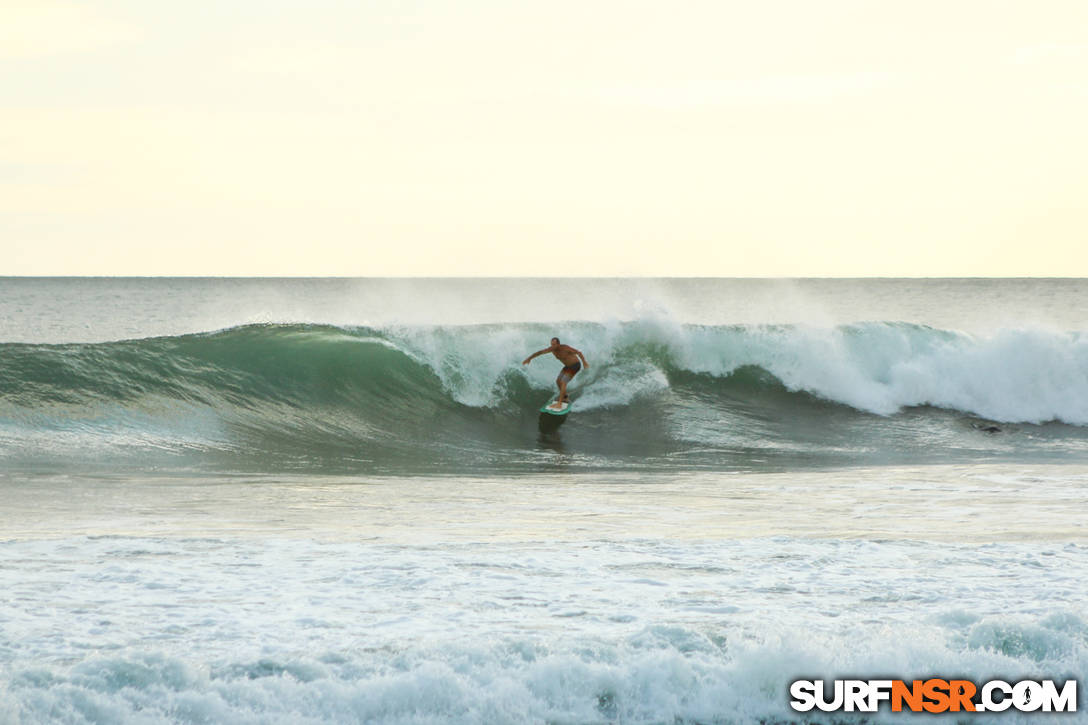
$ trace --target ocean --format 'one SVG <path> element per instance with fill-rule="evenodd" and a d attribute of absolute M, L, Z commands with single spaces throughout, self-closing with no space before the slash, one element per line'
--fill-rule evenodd
<path fill-rule="evenodd" d="M 795 679 L 963 677 L 970 680 L 1081 679 L 1088 670 L 1088 288 L 1086 280 L 379 279 L 0 278 L 0 723 L 393 723 L 706 724 L 874 722 L 1086 722 L 1083 692 L 1072 714 L 931 715 L 794 712 L 788 688 Z M 564 420 L 542 415 L 561 364 L 548 355 L 520 364 L 554 336 L 583 351 L 590 364 L 572 382 L 573 410 Z"/>

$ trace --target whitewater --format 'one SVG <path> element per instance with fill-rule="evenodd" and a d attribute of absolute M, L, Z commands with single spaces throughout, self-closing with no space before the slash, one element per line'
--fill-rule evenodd
<path fill-rule="evenodd" d="M 786 696 L 792 679 L 851 677 L 1079 678 L 1088 670 L 1088 285 L 1082 280 L 712 280 L 0 279 L 0 723 L 740 723 L 861 722 L 858 717 L 793 713 Z M 520 362 L 554 335 L 582 350 L 591 364 L 572 384 L 575 411 L 560 427 L 543 425 L 537 409 L 553 395 L 558 361 Z M 1005 713 L 997 722 L 1031 722 L 1056 716 Z M 871 722 L 901 722 L 913 716 L 881 711 Z M 1061 721 L 1086 721 L 1083 706 Z"/>

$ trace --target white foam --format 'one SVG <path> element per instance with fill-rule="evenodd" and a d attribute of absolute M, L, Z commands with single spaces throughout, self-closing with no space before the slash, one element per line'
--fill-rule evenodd
<path fill-rule="evenodd" d="M 191 722 L 308 723 L 356 721 L 394 724 L 563 722 L 603 723 L 799 721 L 786 705 L 789 681 L 798 677 L 957 675 L 975 678 L 1072 677 L 1088 668 L 1088 625 L 1074 612 L 1047 599 L 1075 594 L 1085 564 L 1081 551 L 1044 544 L 968 546 L 808 540 L 783 537 L 728 541 L 650 541 L 507 544 L 390 547 L 359 542 L 324 544 L 304 540 L 79 538 L 5 543 L 0 549 L 0 582 L 12 599 L 5 611 L 0 722 L 141 723 Z M 1016 591 L 993 590 L 990 571 L 1017 577 Z M 885 711 L 876 722 L 899 722 Z"/>
<path fill-rule="evenodd" d="M 726 373 L 738 363 L 756 364 L 767 369 L 792 390 L 802 390 L 867 411 L 888 416 L 907 406 L 930 405 L 967 412 L 998 421 L 1039 423 L 1054 420 L 1080 425 L 1088 424 L 1088 342 L 1079 334 L 1038 329 L 1001 331 L 985 336 L 938 332 L 923 328 L 878 324 L 845 329 L 817 330 L 798 329 L 774 333 L 761 342 L 741 346 L 742 353 L 712 373 Z"/>
<path fill-rule="evenodd" d="M 637 321 L 569 324 L 558 335 L 583 350 L 591 364 L 571 385 L 573 391 L 583 390 L 584 407 L 594 408 L 625 405 L 668 388 L 668 367 L 724 378 L 744 366 L 760 366 L 792 390 L 806 392 L 862 410 L 888 416 L 908 406 L 930 405 L 962 411 L 998 421 L 1039 423 L 1054 420 L 1080 425 L 1088 424 L 1088 336 L 1043 328 L 1010 329 L 975 335 L 901 324 L 873 323 L 842 327 L 779 326 L 713 327 L 682 325 L 665 314 Z M 548 356 L 522 368 L 520 358 L 546 345 L 553 328 L 533 324 L 448 328 L 396 328 L 388 333 L 419 361 L 434 370 L 455 400 L 472 406 L 495 406 L 502 400 L 506 375 L 523 375 L 534 389 L 553 390 L 557 363 Z"/>

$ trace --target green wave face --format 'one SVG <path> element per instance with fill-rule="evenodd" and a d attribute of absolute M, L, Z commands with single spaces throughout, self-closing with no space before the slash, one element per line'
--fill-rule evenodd
<path fill-rule="evenodd" d="M 1014 331 L 983 340 L 919 326 L 877 323 L 838 328 L 669 326 L 658 322 L 613 323 L 567 323 L 561 330 L 533 324 L 456 327 L 346 328 L 317 325 L 254 325 L 201 334 L 90 344 L 0 344 L 0 465 L 13 470 L 112 469 L 227 471 L 502 474 L 541 470 L 774 469 L 854 464 L 1088 458 L 1088 346 L 1078 335 Z M 525 367 L 519 362 L 555 334 L 583 350 L 591 365 L 573 381 L 574 410 L 561 428 L 541 427 L 538 408 L 554 396 L 558 361 L 544 355 Z"/>

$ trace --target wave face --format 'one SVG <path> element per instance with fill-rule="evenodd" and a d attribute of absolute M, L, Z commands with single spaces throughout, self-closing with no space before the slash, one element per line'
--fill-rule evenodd
<path fill-rule="evenodd" d="M 902 323 L 865 323 L 834 327 L 681 325 L 660 319 L 613 323 L 513 324 L 366 328 L 305 324 L 254 324 L 207 333 L 99 343 L 0 345 L 0 456 L 8 467 L 40 469 L 130 466 L 146 470 L 410 472 L 482 473 L 550 469 L 750 469 L 886 463 L 1088 459 L 1088 339 L 1082 334 L 1033 329 L 999 331 L 984 337 Z M 537 408 L 552 396 L 559 363 L 548 355 L 523 368 L 519 361 L 555 334 L 583 350 L 591 364 L 572 384 L 576 410 L 558 430 L 540 429 Z"/>

